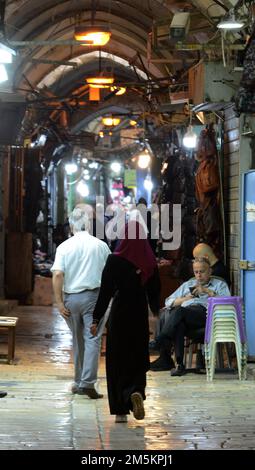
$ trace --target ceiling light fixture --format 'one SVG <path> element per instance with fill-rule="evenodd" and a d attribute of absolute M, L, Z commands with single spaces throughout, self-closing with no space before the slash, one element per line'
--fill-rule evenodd
<path fill-rule="evenodd" d="M 98 76 L 96 77 L 92 77 L 86 78 L 86 82 L 93 88 L 109 88 L 112 83 L 113 85 L 114 81 L 114 77 Z"/>
<path fill-rule="evenodd" d="M 111 35 L 111 33 L 108 27 L 104 26 L 93 26 L 87 27 L 89 26 L 84 26 L 78 25 L 80 26 L 75 27 L 74 36 L 75 40 L 81 42 L 83 46 L 103 46 L 109 42 Z"/>
<path fill-rule="evenodd" d="M 115 92 L 115 95 L 119 96 L 124 94 L 126 91 L 126 87 L 123 87 L 113 86 L 109 89 L 113 92 Z"/>
<path fill-rule="evenodd" d="M 196 147 L 197 140 L 197 136 L 193 130 L 193 129 L 192 125 L 189 125 L 188 128 L 187 132 L 184 134 L 183 141 L 183 145 L 187 148 L 188 148 L 192 149 Z"/>
<path fill-rule="evenodd" d="M 102 70 L 101 57 L 101 47 L 99 50 L 99 67 L 98 74 L 94 76 L 86 77 L 86 81 L 89 86 L 90 93 L 90 95 L 93 90 L 93 88 L 95 89 L 108 88 L 112 85 L 113 85 L 115 79 L 114 78 L 112 73 L 111 72 Z M 99 100 L 100 96 L 97 96 L 96 99 Z M 95 97 L 91 97 L 92 100 Z M 99 90 L 96 91 L 98 91 L 98 95 L 99 95 Z"/>
<path fill-rule="evenodd" d="M 106 126 L 117 126 L 120 122 L 121 121 L 120 118 L 108 117 L 103 117 L 102 119 L 102 123 Z"/>
<path fill-rule="evenodd" d="M 89 188 L 87 184 L 86 184 L 84 180 L 80 180 L 82 181 L 78 181 L 80 182 L 78 183 L 76 188 L 78 193 L 83 197 L 85 197 L 89 196 Z"/>
<path fill-rule="evenodd" d="M 204 125 L 205 125 L 205 122 L 206 120 L 204 112 L 200 111 L 201 112 L 197 112 L 196 115 L 197 119 Z"/>
<path fill-rule="evenodd" d="M 5 66 L 2 64 L 0 64 L 0 83 L 3 82 L 7 81 L 8 80 L 8 76 Z"/>
<path fill-rule="evenodd" d="M 137 121 L 132 119 L 130 119 L 129 124 L 132 126 L 136 126 L 137 125 Z"/>
<path fill-rule="evenodd" d="M 66 163 L 65 168 L 65 172 L 66 170 L 67 175 L 72 175 L 72 174 L 77 172 L 78 168 L 77 164 L 74 162 L 68 162 L 70 163 Z"/>
<path fill-rule="evenodd" d="M 12 56 L 16 55 L 16 53 L 14 50 L 7 46 L 2 43 L 0 43 L 0 63 L 3 64 L 11 64 L 12 62 Z"/>
<path fill-rule="evenodd" d="M 113 161 L 111 164 L 111 170 L 116 173 L 120 173 L 121 169 L 121 164 L 117 161 Z"/>
<path fill-rule="evenodd" d="M 192 120 L 192 110 L 190 110 L 189 120 L 189 124 L 187 130 L 188 131 L 184 134 L 182 144 L 183 142 L 184 147 L 191 149 L 192 149 L 196 148 L 197 142 L 197 137 L 196 133 L 193 131 Z"/>
<path fill-rule="evenodd" d="M 144 180 L 144 187 L 149 193 L 153 188 L 153 184 L 151 178 L 150 174 L 149 176 L 148 174 Z"/>
<path fill-rule="evenodd" d="M 148 168 L 149 164 L 150 166 L 151 158 L 147 149 L 144 150 L 144 151 L 139 154 L 138 159 L 138 164 L 139 168 L 144 169 Z"/>
<path fill-rule="evenodd" d="M 237 30 L 241 29 L 244 25 L 244 22 L 235 16 L 235 14 L 234 9 L 231 9 L 220 21 L 217 25 L 217 28 L 224 30 Z"/>

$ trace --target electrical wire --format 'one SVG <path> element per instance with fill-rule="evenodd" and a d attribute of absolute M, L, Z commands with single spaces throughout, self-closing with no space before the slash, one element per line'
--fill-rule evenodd
<path fill-rule="evenodd" d="M 226 67 L 226 60 L 225 56 L 224 43 L 224 32 L 222 32 L 221 39 L 222 54 L 223 66 Z"/>
<path fill-rule="evenodd" d="M 217 31 L 210 37 L 206 43 L 207 44 L 216 38 L 219 33 L 220 33 L 219 29 L 217 29 Z"/>
<path fill-rule="evenodd" d="M 223 4 L 223 3 L 218 0 L 215 0 L 213 1 L 227 12 L 230 10 Z"/>

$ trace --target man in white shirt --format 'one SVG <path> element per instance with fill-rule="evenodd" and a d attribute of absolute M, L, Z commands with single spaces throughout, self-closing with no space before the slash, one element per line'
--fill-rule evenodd
<path fill-rule="evenodd" d="M 72 332 L 73 340 L 75 379 L 71 392 L 86 395 L 93 399 L 104 397 L 96 391 L 95 386 L 97 379 L 98 364 L 103 327 L 99 329 L 99 333 L 94 338 L 90 332 L 93 311 L 98 297 L 102 272 L 110 251 L 106 243 L 89 234 L 89 217 L 84 209 L 76 206 L 69 218 L 70 229 L 74 236 L 66 240 L 58 246 L 54 263 L 51 269 L 53 273 L 53 288 L 59 311 L 67 323 Z"/>

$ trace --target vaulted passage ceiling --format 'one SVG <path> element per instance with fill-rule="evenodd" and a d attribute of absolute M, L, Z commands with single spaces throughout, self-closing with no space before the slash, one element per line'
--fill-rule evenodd
<path fill-rule="evenodd" d="M 178 113 L 164 115 L 163 108 L 169 101 L 169 91 L 184 90 L 188 68 L 206 56 L 208 58 L 216 57 L 220 50 L 220 34 L 216 26 L 220 18 L 235 5 L 247 14 L 252 1 L 219 0 L 196 0 L 190 1 L 158 0 L 15 0 L 1 1 L 1 34 L 3 40 L 18 52 L 12 67 L 11 90 L 24 96 L 29 104 L 25 132 L 32 132 L 35 122 L 40 126 L 56 125 L 56 133 L 61 130 L 72 135 L 86 131 L 97 133 L 100 129 L 100 116 L 111 113 L 129 116 L 142 116 L 143 121 L 149 115 L 155 126 L 178 122 Z M 103 47 L 85 47 L 74 41 L 74 28 L 80 24 L 89 26 L 93 24 L 109 27 L 112 33 L 110 41 Z M 86 78 L 100 72 L 113 74 L 117 85 L 127 86 L 127 92 L 120 97 L 106 90 L 100 90 L 100 101 L 89 101 L 89 87 L 86 82 Z M 175 12 L 185 11 L 190 14 L 190 27 L 180 46 L 169 34 L 169 28 Z M 2 85 L 0 91 L 6 88 Z"/>

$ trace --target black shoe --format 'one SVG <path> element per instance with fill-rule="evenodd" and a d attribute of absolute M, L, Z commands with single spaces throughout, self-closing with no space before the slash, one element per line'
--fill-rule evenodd
<path fill-rule="evenodd" d="M 159 356 L 157 359 L 150 364 L 150 370 L 155 371 L 166 371 L 170 370 L 175 367 L 175 365 L 171 357 L 167 361 L 166 359 Z"/>
<path fill-rule="evenodd" d="M 7 392 L 0 391 L 0 398 L 4 398 L 7 394 Z"/>
<path fill-rule="evenodd" d="M 178 364 L 176 368 L 176 369 L 171 371 L 171 376 L 181 376 L 185 374 L 186 374 L 186 370 L 184 365 L 182 364 Z"/>
<path fill-rule="evenodd" d="M 144 419 L 145 415 L 144 405 L 143 402 L 143 398 L 140 392 L 135 392 L 131 394 L 131 399 L 133 411 L 133 416 L 134 414 L 135 419 L 140 420 Z"/>
<path fill-rule="evenodd" d="M 91 388 L 79 387 L 77 393 L 77 394 L 82 395 L 87 395 L 88 397 L 92 399 L 96 399 L 103 398 L 103 394 L 99 394 L 94 388 Z"/>
<path fill-rule="evenodd" d="M 205 369 L 205 362 L 204 357 L 201 350 L 198 350 L 196 354 L 196 369 Z"/>

